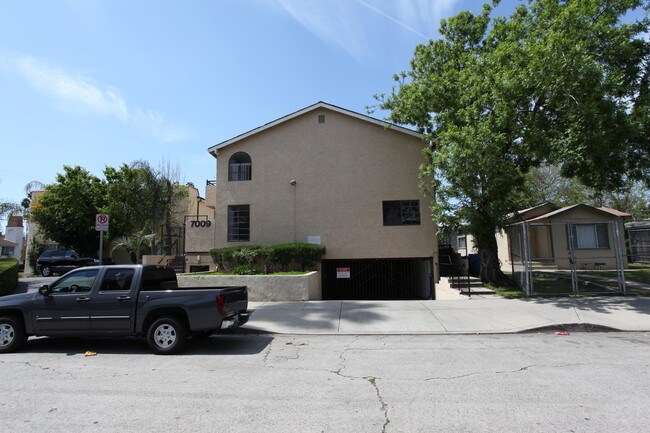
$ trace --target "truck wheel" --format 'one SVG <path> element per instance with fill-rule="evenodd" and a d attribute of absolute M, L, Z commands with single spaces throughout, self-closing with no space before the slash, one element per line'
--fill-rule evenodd
<path fill-rule="evenodd" d="M 174 317 L 163 317 L 155 320 L 149 327 L 147 340 L 150 347 L 156 354 L 171 354 L 176 353 L 182 349 L 186 341 L 187 335 L 187 330 L 183 323 L 178 319 Z"/>
<path fill-rule="evenodd" d="M 15 351 L 21 348 L 27 340 L 27 336 L 22 322 L 13 317 L 0 317 L 0 353 L 3 353 Z"/>
<path fill-rule="evenodd" d="M 52 274 L 52 270 L 50 266 L 43 266 L 41 270 L 41 275 L 44 277 L 50 277 Z"/>

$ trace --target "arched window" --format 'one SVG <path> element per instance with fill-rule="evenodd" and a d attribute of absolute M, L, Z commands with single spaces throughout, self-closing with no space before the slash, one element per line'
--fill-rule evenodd
<path fill-rule="evenodd" d="M 229 163 L 228 180 L 231 181 L 246 181 L 251 180 L 252 176 L 252 165 L 250 156 L 246 153 L 242 152 L 238 152 L 230 157 Z"/>

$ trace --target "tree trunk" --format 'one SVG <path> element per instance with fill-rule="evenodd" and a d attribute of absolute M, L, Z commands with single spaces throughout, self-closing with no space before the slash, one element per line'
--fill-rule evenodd
<path fill-rule="evenodd" d="M 506 275 L 501 271 L 498 256 L 498 250 L 495 229 L 488 233 L 478 234 L 476 236 L 480 260 L 480 278 L 483 283 L 493 285 L 499 287 L 506 287 L 513 286 L 514 282 Z"/>

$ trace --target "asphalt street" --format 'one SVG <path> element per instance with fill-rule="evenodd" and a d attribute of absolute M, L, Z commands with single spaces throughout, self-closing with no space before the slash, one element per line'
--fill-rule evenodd
<path fill-rule="evenodd" d="M 1 355 L 0 432 L 429 432 L 637 432 L 648 431 L 650 399 L 650 333 L 581 333 L 564 335 L 545 334 L 455 335 L 230 335 L 189 342 L 184 355 L 158 356 L 149 353 L 144 340 L 31 338 L 22 352 Z M 97 354 L 85 357 L 87 351 Z"/>

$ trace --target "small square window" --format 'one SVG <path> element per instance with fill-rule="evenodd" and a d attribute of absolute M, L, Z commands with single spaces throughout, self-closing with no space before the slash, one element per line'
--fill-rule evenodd
<path fill-rule="evenodd" d="M 383 201 L 383 220 L 384 226 L 407 225 L 420 225 L 420 219 L 419 200 L 397 200 L 395 201 Z"/>
<path fill-rule="evenodd" d="M 325 115 L 323 114 L 319 115 L 318 116 L 318 123 L 320 124 L 325 123 Z"/>

